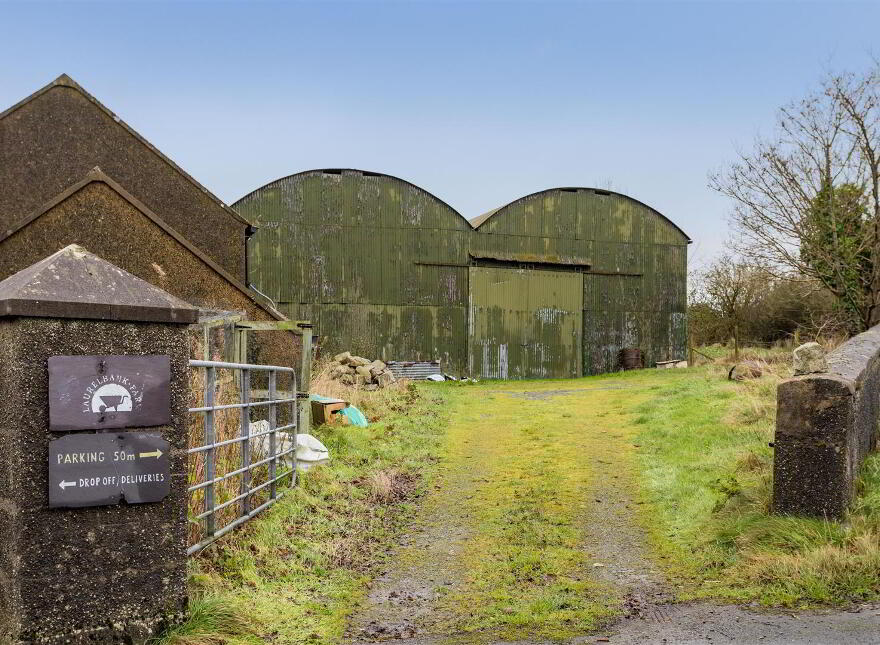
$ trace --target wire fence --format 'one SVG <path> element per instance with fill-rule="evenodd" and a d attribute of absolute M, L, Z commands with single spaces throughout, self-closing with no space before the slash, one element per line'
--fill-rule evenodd
<path fill-rule="evenodd" d="M 189 556 L 197 553 L 212 542 L 246 522 L 276 502 L 283 495 L 278 489 L 284 479 L 290 477 L 290 484 L 295 484 L 296 460 L 296 434 L 298 422 L 298 397 L 295 371 L 288 367 L 200 360 L 190 360 L 193 371 L 193 393 L 201 398 L 189 410 L 191 416 L 188 481 L 189 505 Z M 254 384 L 267 386 L 262 389 L 254 389 Z"/>

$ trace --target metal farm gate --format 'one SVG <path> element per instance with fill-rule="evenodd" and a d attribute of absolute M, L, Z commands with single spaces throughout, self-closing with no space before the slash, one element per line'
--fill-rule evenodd
<path fill-rule="evenodd" d="M 283 479 L 295 484 L 296 462 L 296 436 L 299 418 L 298 399 L 308 397 L 307 393 L 297 392 L 296 371 L 288 367 L 199 360 L 190 360 L 190 367 L 202 374 L 198 388 L 202 394 L 201 405 L 189 409 L 192 419 L 190 434 L 192 446 L 187 451 L 190 458 L 189 471 L 190 544 L 188 554 L 195 554 L 213 541 L 249 520 L 273 504 L 282 494 L 278 489 Z M 266 390 L 255 389 L 252 377 L 263 377 Z"/>
<path fill-rule="evenodd" d="M 491 267 L 469 267 L 470 294 L 469 313 L 469 369 L 471 374 L 485 378 L 557 378 L 578 377 L 582 374 L 583 274 L 574 272 Z"/>

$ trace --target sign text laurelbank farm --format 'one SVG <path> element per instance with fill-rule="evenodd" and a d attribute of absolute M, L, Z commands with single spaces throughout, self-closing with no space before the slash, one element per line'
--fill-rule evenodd
<path fill-rule="evenodd" d="M 58 356 L 49 358 L 50 429 L 58 431 L 131 427 L 148 427 L 170 423 L 170 361 L 168 356 L 109 356 Z"/>
<path fill-rule="evenodd" d="M 163 425 L 170 422 L 170 362 L 168 356 L 58 356 L 49 358 L 50 429 L 54 431 L 95 430 Z M 158 433 L 118 431 L 70 434 L 49 443 L 49 507 L 80 507 L 118 504 L 123 499 L 128 503 L 161 502 L 170 492 L 169 443 Z"/>

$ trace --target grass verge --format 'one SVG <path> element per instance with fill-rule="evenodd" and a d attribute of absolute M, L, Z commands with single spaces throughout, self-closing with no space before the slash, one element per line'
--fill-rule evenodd
<path fill-rule="evenodd" d="M 637 436 L 646 525 L 659 552 L 682 585 L 684 598 L 717 598 L 775 606 L 800 607 L 877 600 L 880 596 L 880 456 L 870 457 L 863 471 L 860 496 L 843 522 L 771 515 L 769 511 L 772 483 L 772 443 L 775 420 L 775 391 L 780 379 L 788 375 L 787 354 L 762 352 L 758 357 L 766 363 L 762 377 L 737 383 L 728 382 L 724 365 L 677 371 L 653 386 L 657 394 L 635 408 L 634 422 L 643 429 Z"/>
<path fill-rule="evenodd" d="M 409 385 L 377 392 L 374 400 L 359 401 L 378 420 L 365 429 L 347 425 L 321 426 L 313 432 L 329 449 L 332 463 L 300 475 L 299 484 L 290 490 L 266 514 L 208 548 L 191 562 L 191 609 L 188 621 L 155 640 L 157 645 L 238 645 L 262 643 L 332 643 L 341 637 L 346 617 L 363 595 L 368 579 L 387 555 L 387 550 L 412 514 L 417 497 L 423 493 L 435 469 L 437 450 L 446 421 L 443 392 Z"/>

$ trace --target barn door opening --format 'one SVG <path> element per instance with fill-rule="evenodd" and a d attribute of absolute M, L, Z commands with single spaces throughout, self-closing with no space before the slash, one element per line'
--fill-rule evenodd
<path fill-rule="evenodd" d="M 581 376 L 582 366 L 583 274 L 574 272 L 491 267 L 469 267 L 469 370 L 471 375 L 486 378 L 563 378 Z"/>

